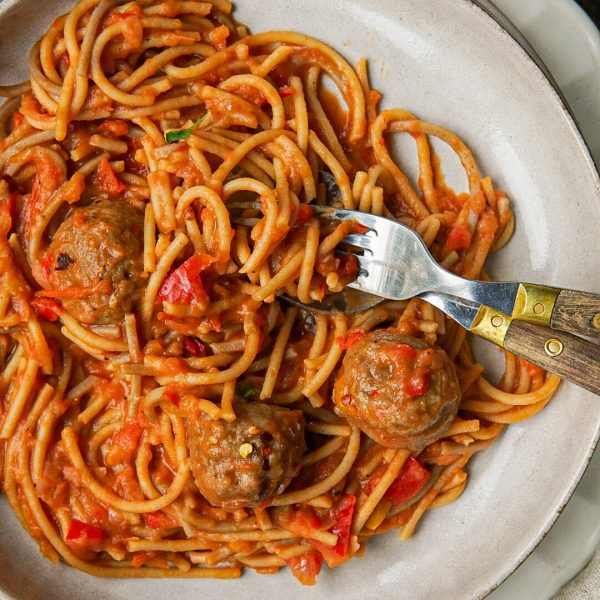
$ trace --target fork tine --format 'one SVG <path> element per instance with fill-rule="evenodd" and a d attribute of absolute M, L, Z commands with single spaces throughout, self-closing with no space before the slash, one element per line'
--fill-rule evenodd
<path fill-rule="evenodd" d="M 321 217 L 336 220 L 345 220 L 349 219 L 354 221 L 371 229 L 376 229 L 377 223 L 382 220 L 385 221 L 385 218 L 370 214 L 352 210 L 342 209 L 337 209 L 332 207 L 315 205 L 311 205 L 312 209 Z"/>
<path fill-rule="evenodd" d="M 369 259 L 362 255 L 360 255 L 355 252 L 349 251 L 339 247 L 334 250 L 336 255 L 349 256 L 353 256 L 357 261 L 359 266 L 360 272 L 366 273 L 371 262 Z"/>
<path fill-rule="evenodd" d="M 376 246 L 376 237 L 360 234 L 350 234 L 344 238 L 343 242 L 359 248 L 365 249 L 373 252 Z"/>
<path fill-rule="evenodd" d="M 253 227 L 261 220 L 257 218 L 253 218 L 247 217 L 249 218 L 239 217 L 230 218 L 231 223 L 236 225 L 240 225 L 248 227 Z"/>

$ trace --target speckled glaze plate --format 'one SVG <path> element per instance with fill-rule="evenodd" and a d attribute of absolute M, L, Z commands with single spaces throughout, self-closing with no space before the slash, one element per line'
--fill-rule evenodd
<path fill-rule="evenodd" d="M 255 30 L 290 29 L 311 34 L 337 47 L 353 62 L 364 56 L 370 60 L 373 84 L 384 92 L 384 107 L 399 106 L 453 129 L 472 147 L 481 167 L 513 200 L 518 224 L 514 240 L 490 265 L 494 277 L 529 280 L 599 291 L 600 256 L 596 251 L 600 217 L 600 180 L 577 128 L 545 75 L 520 46 L 483 10 L 467 0 L 295 0 L 238 0 L 236 16 Z M 510 427 L 494 446 L 470 463 L 470 484 L 460 501 L 427 514 L 410 543 L 400 543 L 393 533 L 369 544 L 366 555 L 334 571 L 321 573 L 316 589 L 302 588 L 287 572 L 268 577 L 250 574 L 237 581 L 119 580 L 94 579 L 64 566 L 53 566 L 41 557 L 34 542 L 23 532 L 5 502 L 0 502 L 0 598 L 59 600 L 116 599 L 175 600 L 228 598 L 353 599 L 469 600 L 481 598 L 502 581 L 528 555 L 555 520 L 583 472 L 597 440 L 600 427 L 600 400 L 571 385 L 563 385 L 554 400 L 534 419 Z M 3 84 L 24 79 L 28 48 L 51 20 L 70 4 L 60 0 L 6 0 L 0 3 L 0 71 Z M 498 370 L 501 354 L 489 348 L 484 359 L 492 372 Z"/>

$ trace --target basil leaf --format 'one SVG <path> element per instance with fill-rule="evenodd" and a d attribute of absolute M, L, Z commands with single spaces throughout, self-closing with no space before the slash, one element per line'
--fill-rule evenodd
<path fill-rule="evenodd" d="M 189 127 L 184 129 L 171 131 L 165 133 L 164 138 L 167 143 L 171 143 L 177 141 L 190 137 L 193 130 L 203 125 L 212 118 L 210 109 L 202 118 Z"/>

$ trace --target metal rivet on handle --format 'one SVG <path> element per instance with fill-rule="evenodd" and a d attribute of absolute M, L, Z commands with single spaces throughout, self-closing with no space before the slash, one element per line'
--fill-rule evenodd
<path fill-rule="evenodd" d="M 542 314 L 545 310 L 545 307 L 543 303 L 539 302 L 534 305 L 533 310 L 534 314 L 538 315 Z"/>
<path fill-rule="evenodd" d="M 544 348 L 546 353 L 551 357 L 555 357 L 561 354 L 564 348 L 563 343 L 559 339 L 555 338 L 549 338 L 546 342 Z"/>
<path fill-rule="evenodd" d="M 504 320 L 501 316 L 497 315 L 494 315 L 491 320 L 491 324 L 495 327 L 501 327 L 504 321 Z"/>
<path fill-rule="evenodd" d="M 592 321 L 593 326 L 597 329 L 600 330 L 600 313 L 596 313 Z"/>

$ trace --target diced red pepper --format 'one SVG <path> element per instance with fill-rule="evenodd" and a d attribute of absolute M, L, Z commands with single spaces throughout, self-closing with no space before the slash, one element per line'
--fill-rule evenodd
<path fill-rule="evenodd" d="M 322 555 L 317 550 L 311 550 L 290 559 L 286 561 L 289 566 L 292 573 L 302 584 L 310 586 L 315 585 L 316 581 L 316 577 L 319 573 L 321 569 L 323 561 Z"/>
<path fill-rule="evenodd" d="M 338 502 L 332 510 L 333 524 L 328 531 L 338 536 L 338 541 L 334 547 L 316 541 L 310 542 L 320 551 L 328 566 L 332 568 L 339 565 L 347 559 L 351 528 L 356 501 L 356 496 L 348 494 L 342 494 Z"/>
<path fill-rule="evenodd" d="M 283 98 L 285 98 L 294 95 L 296 90 L 291 86 L 286 86 L 280 89 L 279 90 L 279 95 Z"/>
<path fill-rule="evenodd" d="M 400 474 L 390 486 L 384 495 L 384 499 L 390 501 L 394 506 L 398 506 L 406 502 L 415 496 L 425 486 L 429 479 L 430 475 L 429 471 L 421 465 L 420 461 L 410 456 L 404 464 Z"/>
<path fill-rule="evenodd" d="M 462 224 L 453 227 L 449 232 L 446 243 L 448 250 L 453 251 L 457 251 L 464 250 L 470 247 L 472 242 L 472 232 L 466 224 Z"/>
<path fill-rule="evenodd" d="M 103 157 L 97 169 L 97 180 L 102 190 L 109 195 L 114 197 L 118 197 L 123 195 L 128 187 L 117 177 L 106 157 Z"/>
<path fill-rule="evenodd" d="M 356 329 L 349 332 L 343 337 L 337 337 L 336 342 L 342 349 L 347 350 L 362 340 L 366 335 L 365 331 L 361 329 Z"/>
<path fill-rule="evenodd" d="M 203 305 L 208 303 L 209 299 L 201 278 L 201 273 L 209 267 L 214 262 L 213 258 L 207 255 L 196 254 L 187 260 L 168 276 L 163 283 L 158 293 L 158 299 L 172 304 L 188 304 L 195 303 Z"/>
<path fill-rule="evenodd" d="M 86 545 L 103 540 L 104 536 L 102 530 L 94 525 L 85 523 L 77 519 L 72 519 L 69 525 L 66 537 L 66 541 L 75 541 Z"/>
<path fill-rule="evenodd" d="M 45 319 L 52 322 L 56 321 L 59 317 L 62 310 L 61 306 L 54 300 L 46 298 L 35 298 L 30 302 L 36 314 Z"/>

